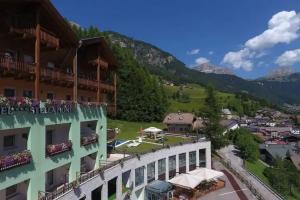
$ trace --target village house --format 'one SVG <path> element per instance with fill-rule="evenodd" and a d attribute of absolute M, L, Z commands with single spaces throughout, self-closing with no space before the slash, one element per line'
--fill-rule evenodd
<path fill-rule="evenodd" d="M 184 133 L 191 132 L 193 129 L 193 125 L 196 120 L 196 118 L 194 114 L 190 113 L 183 113 L 180 112 L 176 113 L 171 113 L 166 116 L 163 121 L 163 123 L 167 126 L 168 132 L 177 133 L 177 132 L 181 133 L 186 132 Z"/>

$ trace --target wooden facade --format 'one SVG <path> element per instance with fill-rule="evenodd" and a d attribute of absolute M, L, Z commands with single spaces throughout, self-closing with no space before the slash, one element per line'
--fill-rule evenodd
<path fill-rule="evenodd" d="M 116 111 L 116 79 L 115 70 L 117 65 L 111 51 L 103 38 L 97 38 L 85 39 L 80 41 L 69 25 L 48 0 L 2 0 L 0 10 L 0 96 L 10 96 L 21 97 L 25 96 L 43 101 L 47 99 L 67 100 L 77 102 L 108 102 L 108 111 L 113 115 Z"/>

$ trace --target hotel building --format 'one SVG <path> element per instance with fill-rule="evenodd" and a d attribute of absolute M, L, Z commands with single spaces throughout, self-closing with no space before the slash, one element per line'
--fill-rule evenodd
<path fill-rule="evenodd" d="M 146 154 L 133 156 L 124 155 L 112 161 L 113 155 L 108 159 L 107 152 L 107 115 L 114 115 L 116 111 L 116 72 L 117 64 L 107 44 L 103 38 L 92 38 L 79 40 L 66 21 L 58 12 L 49 0 L 1 0 L 0 5 L 0 156 L 0 200 L 26 200 L 79 199 L 124 199 L 126 195 L 130 194 L 130 199 L 145 199 L 145 185 L 156 179 L 167 180 L 178 174 L 200 167 L 211 168 L 210 151 L 210 142 L 202 141 L 170 147 Z"/>

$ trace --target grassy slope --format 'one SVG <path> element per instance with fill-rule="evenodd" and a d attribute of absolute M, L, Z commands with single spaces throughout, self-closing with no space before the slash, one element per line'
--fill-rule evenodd
<path fill-rule="evenodd" d="M 270 185 L 269 181 L 268 181 L 267 177 L 264 176 L 263 172 L 266 167 L 262 162 L 258 161 L 257 161 L 254 163 L 247 161 L 246 162 L 246 169 L 254 174 L 259 177 L 262 181 L 268 185 Z M 295 200 L 300 199 L 300 191 L 295 191 L 294 189 L 294 195 L 290 195 L 286 198 L 288 198 L 288 200 Z"/>
<path fill-rule="evenodd" d="M 204 101 L 206 96 L 205 93 L 205 89 L 202 87 L 198 85 L 194 84 L 190 84 L 186 86 L 188 87 L 183 88 L 183 92 L 189 95 L 191 101 L 188 103 L 182 103 L 177 101 L 170 98 L 170 106 L 168 110 L 168 112 L 172 112 L 183 111 L 190 112 L 198 110 L 203 110 L 204 106 Z M 225 106 L 229 98 L 235 98 L 233 94 L 220 92 L 217 92 L 217 96 L 219 100 L 220 104 Z M 173 95 L 179 88 L 178 86 L 165 86 L 165 88 L 166 92 L 169 97 Z"/>

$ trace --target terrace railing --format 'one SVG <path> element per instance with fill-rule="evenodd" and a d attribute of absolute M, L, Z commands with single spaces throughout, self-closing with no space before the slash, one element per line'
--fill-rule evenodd
<path fill-rule="evenodd" d="M 58 144 L 55 144 L 47 145 L 46 149 L 47 153 L 48 156 L 52 156 L 58 154 L 68 151 L 70 151 L 72 148 L 72 143 L 69 139 L 69 141 Z"/>
<path fill-rule="evenodd" d="M 0 159 L 0 172 L 6 170 L 16 167 L 28 164 L 31 162 L 32 158 L 30 151 L 26 150 L 24 151 L 12 154 L 5 156 L 1 156 Z"/>
<path fill-rule="evenodd" d="M 95 143 L 99 142 L 98 141 L 98 135 L 94 133 L 92 134 L 91 134 L 87 136 L 83 136 L 81 139 L 81 145 L 84 146 Z"/>
<path fill-rule="evenodd" d="M 8 56 L 0 56 L 0 69 L 5 69 L 3 70 L 10 72 L 8 71 L 15 72 L 21 72 L 30 74 L 34 73 L 34 69 L 35 65 L 33 64 L 28 64 L 24 62 L 20 61 L 17 61 L 12 58 Z"/>
<path fill-rule="evenodd" d="M 45 78 L 46 79 L 48 78 L 49 80 L 56 81 L 63 81 L 72 82 L 74 81 L 73 74 L 71 73 L 67 73 L 63 71 L 58 69 L 54 69 L 48 68 L 43 67 L 42 69 L 41 67 L 41 76 Z"/>

